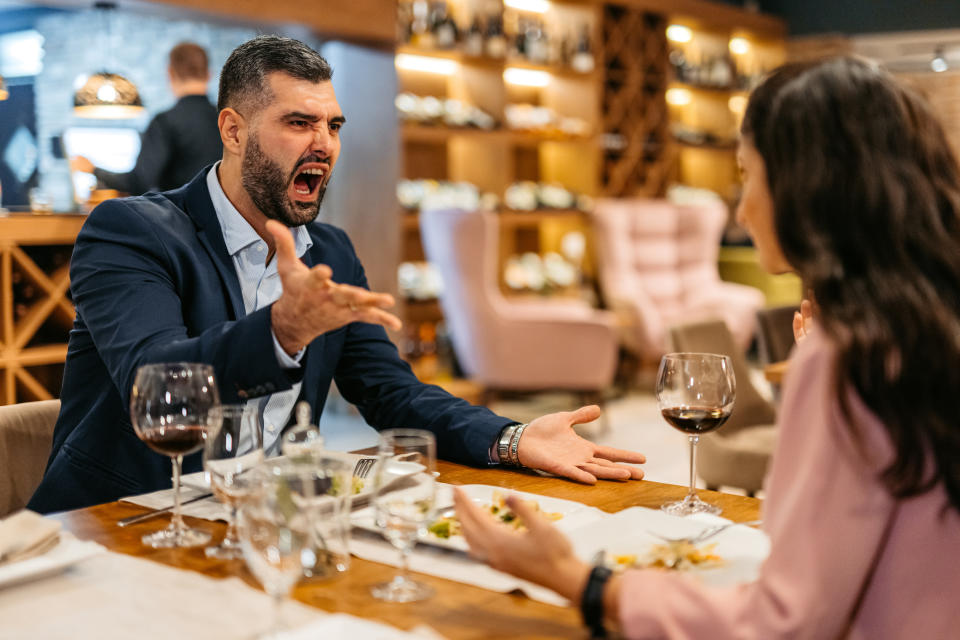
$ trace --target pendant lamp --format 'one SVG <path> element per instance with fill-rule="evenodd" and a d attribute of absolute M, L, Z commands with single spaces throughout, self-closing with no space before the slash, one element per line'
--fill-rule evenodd
<path fill-rule="evenodd" d="M 81 88 L 77 90 L 74 96 L 74 112 L 77 117 L 103 119 L 125 119 L 137 117 L 142 114 L 144 110 L 139 93 L 135 85 L 123 76 L 104 70 L 90 75 Z M 102 31 L 110 43 L 110 20 L 107 12 L 115 9 L 116 5 L 111 2 L 98 2 L 93 7 L 103 13 L 105 27 Z"/>

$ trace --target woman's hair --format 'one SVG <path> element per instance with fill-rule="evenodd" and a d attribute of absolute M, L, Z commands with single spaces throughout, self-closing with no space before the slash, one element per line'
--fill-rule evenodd
<path fill-rule="evenodd" d="M 743 120 L 742 135 L 762 156 L 773 201 L 775 230 L 784 255 L 814 294 L 821 327 L 837 346 L 836 393 L 846 417 L 852 417 L 846 394 L 851 385 L 886 427 L 897 455 L 881 477 L 894 497 L 917 496 L 943 480 L 951 505 L 960 508 L 960 171 L 943 129 L 926 101 L 871 62 L 850 57 L 780 67 L 753 92 Z"/>

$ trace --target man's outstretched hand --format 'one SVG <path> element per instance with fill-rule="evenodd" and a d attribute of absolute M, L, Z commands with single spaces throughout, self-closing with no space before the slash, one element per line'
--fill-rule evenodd
<path fill-rule="evenodd" d="M 646 460 L 645 456 L 640 453 L 596 445 L 578 435 L 572 425 L 593 421 L 602 414 L 598 406 L 590 405 L 571 412 L 561 412 L 545 415 L 529 423 L 520 440 L 518 450 L 519 461 L 522 465 L 572 479 L 587 484 L 595 484 L 598 479 L 617 480 L 642 479 L 644 475 L 641 469 L 620 463 L 643 464 Z"/>
<path fill-rule="evenodd" d="M 283 290 L 281 297 L 275 302 L 271 311 L 272 328 L 282 348 L 289 354 L 294 354 L 318 336 L 353 322 L 378 324 L 395 330 L 401 328 L 401 321 L 395 316 L 383 309 L 394 306 L 394 298 L 388 294 L 375 293 L 363 288 L 333 282 L 331 268 L 321 264 L 308 268 L 297 256 L 294 242 L 290 229 L 278 222 L 270 219 L 265 228 L 273 237 L 276 249 L 277 267 Z"/>

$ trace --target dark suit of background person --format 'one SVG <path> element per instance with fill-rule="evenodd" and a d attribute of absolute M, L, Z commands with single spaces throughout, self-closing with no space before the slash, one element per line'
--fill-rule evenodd
<path fill-rule="evenodd" d="M 223 150 L 217 123 L 218 111 L 206 96 L 209 77 L 207 55 L 201 47 L 192 43 L 181 43 L 171 50 L 168 71 L 172 93 L 179 99 L 173 108 L 155 115 L 141 137 L 141 149 L 134 168 L 130 172 L 116 173 L 93 166 L 91 162 L 82 156 L 72 159 L 73 170 L 93 173 L 103 187 L 134 195 L 138 195 L 151 190 L 163 191 L 177 188 L 191 180 L 200 169 L 220 159 Z"/>
<path fill-rule="evenodd" d="M 70 338 L 61 397 L 62 403 L 47 471 L 28 507 L 41 513 L 82 507 L 170 486 L 170 460 L 152 451 L 135 436 L 127 405 L 137 366 L 147 362 L 188 361 L 213 363 L 222 403 L 235 403 L 289 388 L 294 380 L 278 363 L 273 344 L 269 306 L 245 316 L 240 286 L 209 195 L 205 170 L 190 183 L 174 191 L 105 202 L 94 210 L 77 238 L 71 268 L 71 288 L 78 315 Z M 510 421 L 418 381 L 379 325 L 354 322 L 311 341 L 303 359 L 301 397 L 320 416 L 332 379 L 346 399 L 356 405 L 369 424 L 381 427 L 414 426 L 434 431 L 442 455 L 449 460 L 481 466 L 488 464 L 491 444 Z M 302 258 L 307 265 L 323 262 L 331 267 L 336 281 L 367 287 L 363 269 L 345 232 L 331 225 L 315 222 L 306 225 L 314 244 Z M 200 453 L 184 458 L 184 473 L 202 469 Z"/>

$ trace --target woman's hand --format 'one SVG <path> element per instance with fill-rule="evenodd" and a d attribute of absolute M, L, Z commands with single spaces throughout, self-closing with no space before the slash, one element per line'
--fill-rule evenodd
<path fill-rule="evenodd" d="M 814 329 L 813 306 L 809 299 L 804 299 L 801 303 L 800 310 L 795 313 L 793 319 L 793 331 L 795 339 L 798 344 Z"/>
<path fill-rule="evenodd" d="M 591 568 L 575 556 L 570 541 L 542 515 L 514 495 L 506 497 L 506 504 L 526 526 L 527 531 L 518 531 L 497 521 L 476 504 L 461 489 L 454 489 L 457 516 L 461 523 L 464 536 L 469 545 L 471 555 L 496 569 L 551 589 L 570 600 L 574 605 L 578 604 Z"/>

